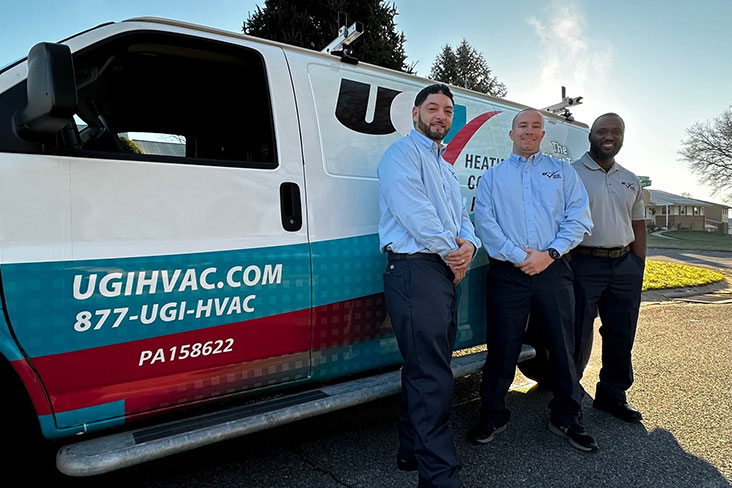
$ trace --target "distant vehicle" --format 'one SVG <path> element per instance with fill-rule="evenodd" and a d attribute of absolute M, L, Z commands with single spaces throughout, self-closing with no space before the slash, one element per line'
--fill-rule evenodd
<path fill-rule="evenodd" d="M 80 440 L 77 436 L 116 427 L 113 434 L 60 448 L 57 465 L 71 476 L 96 474 L 397 392 L 399 374 L 393 371 L 401 361 L 383 303 L 382 273 L 386 258 L 379 254 L 376 164 L 387 146 L 410 131 L 414 95 L 430 81 L 418 77 L 252 37 L 168 20 L 143 18 L 101 25 L 56 44 L 35 45 L 27 58 L 0 71 L 0 269 L 2 304 L 0 331 L 4 415 L 22 437 L 38 428 L 46 439 Z M 455 87 L 455 117 L 445 158 L 454 165 L 470 211 L 481 173 L 510 154 L 509 128 L 513 115 L 524 106 Z M 480 252 L 460 290 L 458 349 L 485 341 L 486 314 L 484 308 L 486 254 Z M 543 151 L 569 161 L 580 157 L 587 144 L 587 126 L 547 112 Z M 478 370 L 481 354 L 455 359 L 456 375 Z M 190 417 L 169 424 L 165 413 L 191 410 Z M 144 418 L 147 422 L 136 430 L 120 431 L 124 427 Z M 292 393 L 263 403 L 257 399 L 264 395 Z"/>

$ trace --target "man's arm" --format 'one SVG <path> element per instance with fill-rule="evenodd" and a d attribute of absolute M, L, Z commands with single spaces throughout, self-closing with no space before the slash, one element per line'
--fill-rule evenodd
<path fill-rule="evenodd" d="M 638 256 L 645 259 L 646 255 L 647 234 L 645 220 L 644 204 L 642 198 L 642 188 L 636 177 L 636 189 L 637 187 L 636 197 L 631 212 L 632 225 L 634 236 L 634 241 L 630 244 L 632 252 Z"/>
<path fill-rule="evenodd" d="M 475 218 L 476 232 L 488 254 L 495 259 L 506 260 L 515 264 L 524 261 L 527 256 L 526 252 L 519 247 L 506 236 L 498 223 L 491 197 L 491 191 L 493 172 L 490 168 L 481 177 L 476 194 Z"/>
<path fill-rule="evenodd" d="M 632 225 L 634 236 L 634 241 L 630 244 L 631 252 L 644 259 L 646 258 L 646 249 L 647 237 L 645 220 L 632 220 Z"/>
<path fill-rule="evenodd" d="M 415 159 L 418 155 L 405 150 L 399 146 L 392 145 L 383 156 L 378 166 L 377 171 L 382 196 L 390 211 L 399 224 L 405 228 L 410 235 L 428 250 L 443 257 L 458 248 L 453 236 L 443 226 L 432 203 L 426 196 L 420 174 L 418 163 Z"/>
<path fill-rule="evenodd" d="M 564 163 L 564 178 L 563 187 L 565 204 L 563 217 L 556 237 L 548 247 L 556 249 L 561 254 L 565 254 L 579 244 L 583 239 L 585 235 L 590 235 L 593 226 L 589 204 L 588 194 L 575 170 L 568 164 Z"/>
<path fill-rule="evenodd" d="M 465 205 L 463 205 L 462 210 L 461 222 L 461 226 L 458 235 L 458 237 L 468 241 L 473 244 L 474 247 L 473 256 L 481 246 L 481 241 L 476 235 L 474 226 L 470 219 L 467 209 Z"/>
<path fill-rule="evenodd" d="M 452 252 L 446 256 L 446 261 L 455 275 L 454 284 L 457 285 L 464 277 L 467 272 L 467 268 L 472 260 L 481 244 L 480 240 L 476 237 L 474 227 L 470 219 L 466 206 L 462 204 L 461 224 L 456 241 L 458 246 L 458 250 Z M 455 183 L 459 192 L 459 184 L 456 180 Z"/>

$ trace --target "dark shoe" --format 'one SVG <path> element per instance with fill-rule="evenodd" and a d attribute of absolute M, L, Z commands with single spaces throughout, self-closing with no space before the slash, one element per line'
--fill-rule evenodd
<path fill-rule="evenodd" d="M 415 457 L 403 458 L 397 457 L 397 466 L 398 470 L 410 472 L 411 471 L 416 471 L 418 468 L 417 461 Z"/>
<path fill-rule="evenodd" d="M 635 408 L 631 405 L 625 402 L 621 403 L 621 402 L 601 400 L 596 398 L 593 403 L 593 408 L 609 413 L 617 418 L 626 422 L 633 423 L 641 421 L 643 417 L 640 411 Z"/>
<path fill-rule="evenodd" d="M 469 435 L 469 440 L 472 444 L 479 445 L 486 444 L 490 442 L 494 439 L 494 435 L 503 432 L 506 428 L 506 424 L 498 427 L 491 425 L 483 425 L 479 423 L 470 430 Z"/>
<path fill-rule="evenodd" d="M 580 450 L 587 452 L 597 451 L 600 447 L 589 434 L 588 435 L 581 424 L 575 424 L 567 426 L 556 425 L 550 421 L 548 427 L 551 432 L 567 439 L 570 445 Z"/>

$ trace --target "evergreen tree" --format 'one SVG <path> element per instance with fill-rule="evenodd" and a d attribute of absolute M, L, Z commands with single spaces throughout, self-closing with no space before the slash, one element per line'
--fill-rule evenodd
<path fill-rule="evenodd" d="M 394 18 L 398 13 L 395 4 L 389 4 L 382 0 L 322 0 L 318 2 L 307 2 L 292 0 L 265 0 L 264 7 L 260 7 L 244 21 L 242 30 L 247 34 L 319 51 L 326 47 L 338 34 L 337 16 L 339 11 L 347 13 L 349 25 L 357 21 L 364 24 L 364 32 L 351 46 L 353 55 L 361 61 L 403 71 L 412 72 L 412 67 L 405 64 L 406 56 L 404 51 L 405 37 L 401 31 L 397 33 Z"/>
<path fill-rule="evenodd" d="M 454 51 L 450 45 L 445 45 L 440 53 L 436 58 L 431 68 L 430 77 L 434 80 L 466 88 L 498 97 L 504 97 L 507 93 L 507 88 L 492 73 L 481 53 L 469 45 L 464 38 Z"/>

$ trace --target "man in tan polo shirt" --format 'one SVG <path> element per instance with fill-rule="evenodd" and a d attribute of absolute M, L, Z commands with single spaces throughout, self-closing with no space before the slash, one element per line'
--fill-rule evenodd
<path fill-rule="evenodd" d="M 587 191 L 594 226 L 592 231 L 572 253 L 571 265 L 574 271 L 575 309 L 575 342 L 574 359 L 580 379 L 592 349 L 593 323 L 599 311 L 602 324 L 599 330 L 602 337 L 602 364 L 593 404 L 594 408 L 605 411 L 626 422 L 639 422 L 642 418 L 641 413 L 627 402 L 626 393 L 633 381 L 631 353 L 636 331 L 646 253 L 646 232 L 641 188 L 637 176 L 615 162 L 615 157 L 622 147 L 625 125 L 621 117 L 613 113 L 601 115 L 593 124 L 589 136 L 590 150 L 572 165 L 580 177 Z"/>

